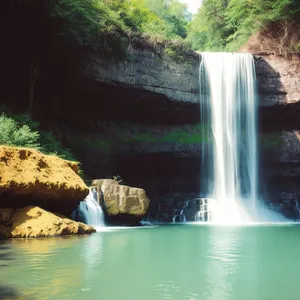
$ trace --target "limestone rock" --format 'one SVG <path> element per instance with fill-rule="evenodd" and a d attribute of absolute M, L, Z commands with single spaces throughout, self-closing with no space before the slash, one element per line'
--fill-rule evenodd
<path fill-rule="evenodd" d="M 13 211 L 8 218 L 0 220 L 0 237 L 9 238 L 47 237 L 64 235 L 81 234 L 90 234 L 96 231 L 94 228 L 85 224 L 73 221 L 65 217 L 56 215 L 48 212 L 38 207 L 28 206 Z M 0 209 L 0 215 L 4 215 L 8 216 L 7 212 L 12 210 Z"/>
<path fill-rule="evenodd" d="M 4 146 L 0 146 L 0 207 L 18 208 L 27 205 L 37 205 L 52 211 L 57 211 L 63 213 L 66 211 L 71 211 L 76 206 L 78 202 L 84 199 L 88 193 L 88 189 L 81 178 L 78 175 L 78 168 L 77 163 L 66 161 L 57 157 L 43 154 L 37 150 L 26 148 L 20 148 Z"/>
<path fill-rule="evenodd" d="M 149 206 L 149 200 L 144 190 L 140 188 L 136 188 L 118 184 L 116 181 L 112 180 L 105 179 L 103 180 L 93 180 L 91 185 L 97 187 L 100 191 L 103 196 L 104 205 L 105 211 L 109 218 L 114 222 L 126 224 L 131 224 L 138 223 L 143 217 L 147 213 Z"/>

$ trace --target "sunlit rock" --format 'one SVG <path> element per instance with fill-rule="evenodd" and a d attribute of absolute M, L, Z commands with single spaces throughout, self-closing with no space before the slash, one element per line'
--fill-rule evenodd
<path fill-rule="evenodd" d="M 113 180 L 103 179 L 105 180 L 93 180 L 91 185 L 97 187 L 102 197 L 104 209 L 107 215 L 109 222 L 116 223 L 127 224 L 129 225 L 139 223 L 144 216 L 147 212 L 149 207 L 149 200 L 144 190 L 140 188 L 136 188 L 122 185 Z"/>
<path fill-rule="evenodd" d="M 38 207 L 30 206 L 14 210 L 13 211 L 8 218 L 0 219 L 0 237 L 9 238 L 47 237 L 64 235 L 81 234 L 90 234 L 96 231 L 94 228 L 85 224 L 73 221 L 61 215 L 56 215 L 46 211 Z M 0 209 L 0 215 L 7 214 L 7 210 L 4 209 Z"/>
<path fill-rule="evenodd" d="M 73 210 L 79 202 L 85 198 L 89 191 L 83 181 L 78 175 L 78 168 L 77 163 L 70 162 L 51 155 L 45 155 L 35 149 L 0 146 L 0 207 L 5 208 L 17 208 L 29 205 L 38 205 L 50 211 L 54 211 L 67 214 Z"/>

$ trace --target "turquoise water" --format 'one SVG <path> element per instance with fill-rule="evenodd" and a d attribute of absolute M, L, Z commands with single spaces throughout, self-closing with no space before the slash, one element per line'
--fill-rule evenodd
<path fill-rule="evenodd" d="M 123 229 L 98 233 L 91 236 L 43 239 L 2 241 L 0 253 L 0 292 L 4 293 L 3 287 L 9 288 L 15 292 L 18 299 L 69 299 L 138 300 L 278 300 L 300 300 L 300 225 L 225 227 L 220 227 L 193 225 L 176 225 L 144 228 Z M 1 253 L 11 255 L 11 260 L 5 260 Z M 9 299 L 9 295 L 1 298 Z"/>

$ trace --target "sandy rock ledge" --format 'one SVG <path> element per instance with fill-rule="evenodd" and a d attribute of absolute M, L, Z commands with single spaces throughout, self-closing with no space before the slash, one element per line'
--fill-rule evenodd
<path fill-rule="evenodd" d="M 38 207 L 29 206 L 18 209 L 0 209 L 0 238 L 23 238 L 46 237 L 79 234 L 91 234 L 97 231 L 92 227 L 79 222 L 73 221 L 63 216 L 54 214 L 46 211 Z"/>

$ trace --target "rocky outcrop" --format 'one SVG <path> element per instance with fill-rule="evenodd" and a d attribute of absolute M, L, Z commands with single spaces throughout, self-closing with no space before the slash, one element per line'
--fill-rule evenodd
<path fill-rule="evenodd" d="M 84 199 L 89 190 L 82 180 L 78 175 L 78 164 L 63 160 L 55 156 L 45 155 L 35 149 L 0 146 L 0 207 L 4 208 L 8 207 L 13 208 L 18 208 L 27 205 L 38 205 L 50 211 L 54 211 L 64 213 L 68 213 L 72 211 L 80 201 Z"/>
<path fill-rule="evenodd" d="M 200 61 L 197 53 L 187 50 L 180 53 L 176 54 L 177 58 L 172 58 L 167 54 L 168 49 L 157 43 L 150 44 L 150 42 L 140 38 L 136 38 L 131 41 L 127 53 L 127 57 L 122 60 L 107 60 L 97 53 L 91 54 L 89 62 L 84 70 L 85 76 L 93 81 L 106 82 L 114 85 L 129 86 L 147 90 L 158 94 L 162 94 L 175 101 L 188 102 L 196 103 L 199 99 L 198 94 L 199 89 L 198 76 L 198 70 Z M 172 47 L 179 49 L 176 45 Z"/>
<path fill-rule="evenodd" d="M 102 197 L 101 201 L 108 218 L 108 223 L 112 222 L 112 223 L 116 224 L 117 223 L 127 225 L 131 225 L 138 224 L 145 215 L 149 207 L 149 200 L 144 190 L 140 188 L 136 188 L 122 185 L 113 180 L 103 179 L 105 180 L 93 180 L 91 185 L 97 188 Z"/>
<path fill-rule="evenodd" d="M 38 207 L 30 206 L 20 208 L 18 209 L 0 209 L 0 238 L 21 238 L 44 237 L 48 237 L 64 235 L 83 234 L 90 234 L 96 231 L 94 228 L 85 224 L 73 221 L 63 216 L 59 216 L 48 212 Z"/>
<path fill-rule="evenodd" d="M 188 103 L 199 103 L 199 64 L 202 56 L 192 51 L 188 51 L 182 55 L 182 59 L 179 63 L 168 55 L 163 47 L 145 47 L 146 41 L 139 41 L 139 44 L 133 43 L 128 52 L 128 58 L 121 60 L 110 60 L 104 59 L 96 53 L 90 54 L 88 62 L 85 66 L 84 72 L 84 76 L 92 82 L 107 83 L 117 87 L 133 87 L 136 89 L 142 89 L 153 92 L 156 94 L 161 94 L 170 100 Z M 254 53 L 256 70 L 258 82 L 258 90 L 260 94 L 260 106 L 270 106 L 280 104 L 294 103 L 300 101 L 300 75 L 298 71 L 300 67 L 300 61 L 299 57 L 291 57 L 287 58 L 282 56 L 263 52 Z"/>
<path fill-rule="evenodd" d="M 286 58 L 282 56 L 267 54 L 262 55 L 255 55 L 255 59 L 258 85 L 258 90 L 260 94 L 260 106 L 269 106 L 295 103 L 300 101 L 300 59 L 297 57 Z"/>

